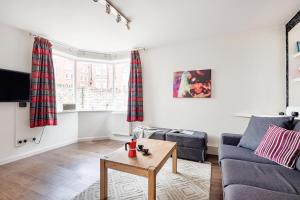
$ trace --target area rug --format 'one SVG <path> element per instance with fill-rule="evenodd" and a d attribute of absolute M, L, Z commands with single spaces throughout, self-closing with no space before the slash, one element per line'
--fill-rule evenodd
<path fill-rule="evenodd" d="M 208 200 L 209 198 L 211 174 L 211 163 L 200 163 L 178 159 L 178 173 L 176 174 L 172 173 L 172 161 L 170 158 L 157 175 L 156 183 L 157 181 L 157 200 Z M 138 176 L 114 170 L 108 170 L 108 200 L 147 200 L 147 179 L 143 177 Z M 73 200 L 100 200 L 99 187 L 99 180 L 74 198 Z"/>

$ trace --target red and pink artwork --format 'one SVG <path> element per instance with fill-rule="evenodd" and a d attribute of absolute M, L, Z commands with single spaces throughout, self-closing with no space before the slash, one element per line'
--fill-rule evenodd
<path fill-rule="evenodd" d="M 211 71 L 212 70 L 208 69 L 206 70 L 202 70 L 184 71 L 176 72 L 174 73 L 173 90 L 173 97 L 176 98 L 210 98 L 211 96 Z"/>

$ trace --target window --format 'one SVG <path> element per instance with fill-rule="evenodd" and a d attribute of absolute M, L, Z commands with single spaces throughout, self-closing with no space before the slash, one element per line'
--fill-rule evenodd
<path fill-rule="evenodd" d="M 75 84 L 74 78 L 75 61 L 61 56 L 55 55 L 53 55 L 53 62 L 55 74 L 56 91 L 57 111 L 58 112 L 62 112 L 63 110 L 63 104 L 75 104 Z"/>
<path fill-rule="evenodd" d="M 127 101 L 129 70 L 129 62 L 111 63 L 88 62 L 78 61 L 77 64 L 77 105 L 79 110 L 86 111 L 102 110 L 125 111 L 127 108 Z"/>
<path fill-rule="evenodd" d="M 127 110 L 128 90 L 128 83 L 130 68 L 130 64 L 129 60 L 124 61 L 108 62 L 103 61 L 95 62 L 72 59 L 67 56 L 62 56 L 59 54 L 53 54 L 53 60 L 56 82 L 56 91 L 57 111 L 62 113 L 64 104 L 76 104 L 77 111 L 99 111 L 104 110 L 119 111 L 123 111 Z"/>
<path fill-rule="evenodd" d="M 112 110 L 113 92 L 113 68 L 111 64 L 107 64 L 86 62 L 77 62 L 77 104 L 79 110 Z"/>
<path fill-rule="evenodd" d="M 113 106 L 113 110 L 119 111 L 123 111 L 127 110 L 128 94 L 128 84 L 130 69 L 130 65 L 129 60 L 128 62 L 116 63 L 114 66 L 114 91 Z"/>

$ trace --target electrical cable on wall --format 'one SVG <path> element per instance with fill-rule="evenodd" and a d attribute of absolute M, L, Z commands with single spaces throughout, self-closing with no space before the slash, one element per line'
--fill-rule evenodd
<path fill-rule="evenodd" d="M 42 130 L 41 136 L 40 137 L 38 141 L 39 142 L 34 141 L 35 144 L 40 144 L 41 141 L 43 137 L 45 130 L 45 125 Z"/>

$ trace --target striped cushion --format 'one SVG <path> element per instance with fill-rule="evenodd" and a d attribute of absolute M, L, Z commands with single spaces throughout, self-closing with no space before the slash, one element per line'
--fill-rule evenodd
<path fill-rule="evenodd" d="M 255 151 L 256 155 L 266 158 L 288 168 L 293 169 L 295 168 L 295 164 L 299 155 L 300 151 L 300 132 L 288 130 L 274 125 L 270 125 L 266 133 L 261 142 Z"/>

